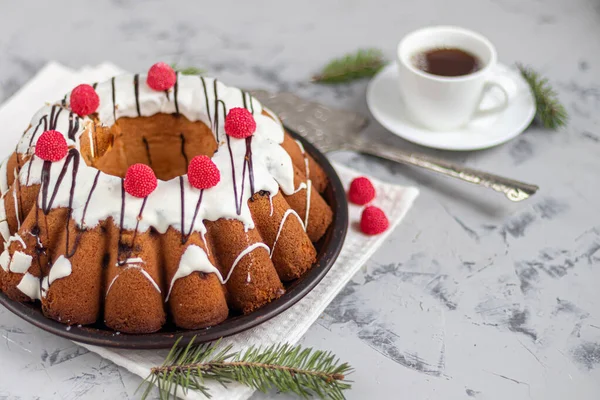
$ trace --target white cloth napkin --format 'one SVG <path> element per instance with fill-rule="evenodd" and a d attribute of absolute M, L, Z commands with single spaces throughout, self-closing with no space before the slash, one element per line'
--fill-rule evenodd
<path fill-rule="evenodd" d="M 371 237 L 362 234 L 356 227 L 363 207 L 350 205 L 350 225 L 344 246 L 335 264 L 321 282 L 304 298 L 295 305 L 280 315 L 250 330 L 223 340 L 224 344 L 232 344 L 235 350 L 243 349 L 251 345 L 268 345 L 279 342 L 296 343 L 325 309 L 332 300 L 366 261 L 381 245 L 387 237 L 401 221 L 418 195 L 418 189 L 384 183 L 371 178 L 375 186 L 377 194 L 374 204 L 384 209 L 390 221 L 390 228 L 383 234 Z M 105 63 L 97 67 L 85 67 L 78 71 L 74 71 L 56 63 L 48 63 L 38 74 L 7 102 L 0 106 L 0 120 L 4 144 L 0 150 L 0 159 L 7 157 L 13 150 L 15 144 L 30 121 L 32 115 L 46 102 L 54 102 L 78 84 L 104 80 L 123 71 L 112 64 Z M 161 364 L 166 356 L 168 351 L 146 351 L 120 350 L 80 344 L 84 347 L 144 378 L 148 375 L 150 368 Z M 231 385 L 226 389 L 216 384 L 209 384 L 210 391 L 214 399 L 244 400 L 251 396 L 254 390 L 240 385 Z M 336 163 L 336 169 L 346 188 L 352 179 L 360 174 Z M 200 399 L 205 398 L 201 393 L 191 392 L 178 394 L 185 399 Z"/>

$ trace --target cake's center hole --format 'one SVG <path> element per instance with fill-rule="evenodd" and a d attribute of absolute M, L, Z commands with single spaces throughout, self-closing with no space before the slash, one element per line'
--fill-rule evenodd
<path fill-rule="evenodd" d="M 108 174 L 117 176 L 124 177 L 129 166 L 138 163 L 146 164 L 152 168 L 158 179 L 167 180 L 186 174 L 189 161 L 195 156 L 200 154 L 212 156 L 217 148 L 217 144 L 212 132 L 208 126 L 201 122 L 192 122 L 182 115 L 158 114 L 149 117 L 121 118 L 110 128 L 96 126 L 86 140 L 84 135 L 82 139 L 82 145 L 87 163 Z"/>

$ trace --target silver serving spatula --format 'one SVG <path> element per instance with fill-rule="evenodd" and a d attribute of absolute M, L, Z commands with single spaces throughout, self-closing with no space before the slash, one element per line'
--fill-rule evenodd
<path fill-rule="evenodd" d="M 272 93 L 261 90 L 249 91 L 254 96 L 264 105 L 277 114 L 284 124 L 308 140 L 320 150 L 325 153 L 337 150 L 350 150 L 375 156 L 401 163 L 419 167 L 491 189 L 504 194 L 510 200 L 516 202 L 524 200 L 536 193 L 539 187 L 534 185 L 469 168 L 419 153 L 409 152 L 377 143 L 367 142 L 357 134 L 369 124 L 367 118 L 355 112 L 333 109 L 321 104 L 303 99 L 291 93 Z"/>

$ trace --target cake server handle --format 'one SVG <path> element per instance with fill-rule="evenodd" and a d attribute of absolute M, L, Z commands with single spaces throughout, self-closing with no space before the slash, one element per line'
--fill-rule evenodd
<path fill-rule="evenodd" d="M 377 143 L 361 142 L 359 143 L 344 143 L 344 149 L 354 151 L 379 157 L 400 163 L 419 167 L 468 182 L 474 184 L 489 188 L 495 191 L 503 194 L 510 200 L 514 202 L 518 202 L 526 199 L 536 193 L 539 187 L 536 185 L 526 183 L 470 168 L 465 167 L 449 162 L 422 154 L 409 152 Z"/>

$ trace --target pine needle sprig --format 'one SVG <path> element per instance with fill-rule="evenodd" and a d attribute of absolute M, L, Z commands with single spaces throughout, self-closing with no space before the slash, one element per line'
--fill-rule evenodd
<path fill-rule="evenodd" d="M 195 390 L 210 398 L 209 388 L 205 385 L 206 380 L 216 381 L 225 387 L 230 383 L 237 382 L 264 392 L 274 389 L 284 393 L 294 393 L 303 398 L 317 396 L 323 399 L 340 400 L 345 398 L 343 392 L 352 386 L 345 376 L 353 371 L 347 363 L 342 363 L 332 353 L 307 348 L 303 349 L 300 345 L 278 344 L 264 348 L 252 346 L 243 352 L 232 352 L 231 344 L 218 351 L 220 340 L 212 344 L 195 344 L 193 339 L 186 347 L 178 348 L 179 339 L 171 350 L 162 366 L 152 368 L 150 375 L 145 379 L 146 387 L 141 399 L 146 399 L 154 385 L 158 386 L 161 399 L 176 398 L 178 386 L 184 391 Z"/>
<path fill-rule="evenodd" d="M 543 77 L 531 68 L 517 62 L 517 67 L 524 78 L 530 86 L 535 98 L 536 104 L 536 118 L 542 123 L 545 128 L 552 129 L 556 129 L 565 125 L 568 120 L 568 115 L 566 109 L 559 101 L 557 93 L 551 86 L 547 78 Z"/>
<path fill-rule="evenodd" d="M 170 65 L 174 70 L 182 74 L 183 75 L 202 75 L 206 73 L 206 71 L 200 68 L 194 67 L 193 66 L 187 67 L 180 67 L 175 63 L 174 63 Z"/>
<path fill-rule="evenodd" d="M 327 64 L 319 74 L 313 76 L 312 81 L 320 83 L 332 84 L 349 82 L 353 80 L 374 76 L 386 63 L 382 52 L 378 49 L 371 48 L 369 49 L 361 49 L 354 53 L 349 53 L 342 57 L 333 60 Z"/>

